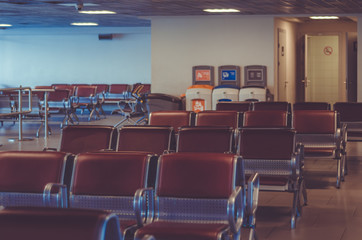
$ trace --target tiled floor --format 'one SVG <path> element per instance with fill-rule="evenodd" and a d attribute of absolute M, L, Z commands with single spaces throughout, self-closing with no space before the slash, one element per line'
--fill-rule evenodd
<path fill-rule="evenodd" d="M 290 213 L 292 202 L 292 194 L 288 193 L 283 193 L 261 192 L 257 217 L 257 234 L 259 239 L 278 240 L 282 239 L 289 240 L 322 240 L 326 239 L 331 240 L 351 240 L 362 239 L 362 143 L 356 142 L 348 142 L 347 148 L 348 156 L 349 172 L 340 189 L 335 189 L 335 184 L 336 162 L 329 160 L 306 160 L 306 182 L 308 194 L 308 205 L 303 208 L 302 216 L 297 221 L 297 227 L 293 230 L 290 229 Z M 35 138 L 35 132 L 39 126 L 39 123 L 25 123 L 23 130 L 23 138 L 34 138 L 30 141 L 19 141 L 9 142 L 8 138 L 18 138 L 18 126 L 6 121 L 0 129 L 0 150 L 40 150 L 46 147 L 58 147 L 60 132 L 59 122 L 54 122 L 54 117 L 50 124 L 52 132 L 47 141 L 44 141 L 44 130 L 42 129 L 40 138 Z M 81 124 L 94 124 L 113 125 L 117 123 L 122 117 L 118 115 L 113 115 L 101 120 L 87 122 L 86 117 L 82 118 Z M 243 239 L 247 239 L 247 229 L 243 234 Z"/>

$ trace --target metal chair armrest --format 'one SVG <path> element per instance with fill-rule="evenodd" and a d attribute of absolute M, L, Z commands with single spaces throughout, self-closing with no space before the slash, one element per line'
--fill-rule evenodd
<path fill-rule="evenodd" d="M 247 205 L 246 210 L 248 216 L 255 215 L 257 208 L 259 195 L 260 181 L 259 174 L 257 173 L 253 174 L 248 180 L 248 186 Z"/>
<path fill-rule="evenodd" d="M 134 197 L 133 205 L 137 222 L 138 226 L 141 227 L 152 222 L 154 217 L 154 189 L 152 188 L 141 188 L 143 189 L 138 189 L 135 194 Z"/>
<path fill-rule="evenodd" d="M 45 206 L 50 206 L 51 200 L 51 192 L 54 186 L 59 188 L 60 198 L 60 206 L 57 207 L 65 208 L 69 207 L 68 206 L 67 198 L 68 200 L 67 193 L 67 187 L 65 184 L 51 183 L 47 183 L 45 187 L 43 193 L 43 202 Z"/>
<path fill-rule="evenodd" d="M 239 186 L 235 188 L 235 189 L 228 199 L 228 205 L 227 210 L 229 226 L 230 226 L 230 230 L 235 234 L 239 233 L 241 227 L 243 223 L 244 211 L 244 205 L 243 207 L 244 201 L 243 202 L 244 196 L 243 195 L 242 187 Z"/>

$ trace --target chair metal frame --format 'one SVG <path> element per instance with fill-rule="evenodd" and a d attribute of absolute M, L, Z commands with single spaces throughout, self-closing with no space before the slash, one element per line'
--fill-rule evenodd
<path fill-rule="evenodd" d="M 43 192 L 30 192 L 8 191 L 0 191 L 0 205 L 13 207 L 17 206 L 46 207 L 58 207 L 67 208 L 67 189 L 64 183 L 64 179 L 66 164 L 69 154 L 64 153 L 59 157 L 63 157 L 63 162 L 60 175 L 62 177 L 58 183 L 47 183 L 44 187 Z M 39 151 L 28 151 L 24 152 L 12 151 L 2 152 L 1 154 L 7 155 L 14 160 L 19 158 L 19 154 L 23 155 L 25 158 L 27 154 L 29 154 L 34 157 L 42 153 L 46 154 L 50 154 Z M 59 154 L 58 152 L 53 154 Z M 30 181 L 32 179 L 27 179 Z"/>
<path fill-rule="evenodd" d="M 100 117 L 99 112 L 98 112 L 96 107 L 99 102 L 98 96 L 97 93 L 97 87 L 95 86 L 81 85 L 76 87 L 75 91 L 74 96 L 71 97 L 71 104 L 74 110 L 74 115 L 76 110 L 77 109 L 81 109 L 83 115 L 84 109 L 87 109 L 90 113 L 88 119 L 89 122 L 92 118 L 95 113 L 95 120 L 100 119 Z"/>
<path fill-rule="evenodd" d="M 136 224 L 125 228 L 122 233 L 123 239 L 129 238 L 133 235 L 135 230 L 140 227 L 151 222 L 153 214 L 153 188 L 148 187 L 149 181 L 148 175 L 150 170 L 151 159 L 155 156 L 144 152 L 124 152 L 128 154 L 144 155 L 147 159 L 144 171 L 145 173 L 143 186 L 136 190 L 133 196 L 120 196 L 81 194 L 73 194 L 74 185 L 79 157 L 83 155 L 101 155 L 98 159 L 101 162 L 107 161 L 106 154 L 113 154 L 117 155 L 123 153 L 117 152 L 100 152 L 98 153 L 90 153 L 80 154 L 76 156 L 74 163 L 70 190 L 69 203 L 69 208 L 96 209 L 103 210 L 115 214 L 120 221 L 125 220 L 136 220 Z"/>
<path fill-rule="evenodd" d="M 162 197 L 157 194 L 159 184 L 162 180 L 160 174 L 160 169 L 164 160 L 163 159 L 165 155 L 160 157 L 158 166 L 156 183 L 156 187 L 154 195 L 155 203 L 155 208 L 153 222 L 168 222 L 192 224 L 208 224 L 221 223 L 230 226 L 218 234 L 218 240 L 227 239 L 230 234 L 232 235 L 232 239 L 239 239 L 243 222 L 244 212 L 244 204 L 245 204 L 243 187 L 235 185 L 236 181 L 237 167 L 240 161 L 239 157 L 234 155 L 233 160 L 233 169 L 232 176 L 233 180 L 232 193 L 228 199 L 220 198 L 204 198 L 182 197 Z M 196 153 L 194 157 L 198 157 Z"/>
<path fill-rule="evenodd" d="M 334 112 L 333 121 L 334 128 L 333 132 L 325 133 L 316 132 L 312 132 L 302 133 L 297 131 L 297 141 L 303 144 L 304 148 L 304 158 L 320 158 L 335 159 L 337 162 L 336 187 L 339 188 L 342 181 L 343 182 L 347 167 L 346 156 L 346 126 L 344 125 L 340 126 L 339 118 L 339 114 L 335 111 L 325 110 L 315 111 L 319 114 L 328 113 Z M 296 128 L 296 121 L 299 121 L 296 118 L 297 112 L 304 113 L 308 112 L 311 114 L 316 110 L 298 110 L 293 112 L 293 127 Z M 311 118 L 308 123 L 314 120 L 315 125 L 318 121 L 322 124 L 326 124 L 325 122 L 321 122 L 320 117 L 315 117 L 311 116 Z M 324 154 L 322 153 L 324 149 L 326 150 L 333 149 L 329 154 Z"/>
<path fill-rule="evenodd" d="M 264 176 L 272 179 L 281 177 L 285 178 L 285 185 L 277 185 L 260 182 L 260 191 L 266 191 L 289 192 L 293 193 L 293 201 L 291 217 L 291 227 L 293 230 L 296 226 L 296 219 L 301 215 L 302 205 L 300 201 L 300 197 L 302 194 L 305 206 L 307 203 L 307 194 L 305 186 L 303 170 L 304 169 L 303 152 L 303 146 L 296 143 L 296 136 L 294 130 L 282 128 L 249 128 L 240 130 L 240 139 L 238 152 L 242 155 L 245 153 L 242 147 L 243 141 L 248 142 L 248 140 L 245 140 L 244 134 L 256 132 L 262 137 L 265 132 L 268 131 L 272 133 L 276 137 L 280 135 L 280 131 L 285 132 L 291 132 L 293 141 L 291 144 L 293 148 L 291 156 L 287 158 L 277 159 L 261 157 L 258 156 L 251 158 L 246 154 L 243 158 L 244 166 L 246 175 L 252 175 L 256 173 L 263 179 Z M 255 210 L 252 206 L 248 212 L 252 217 L 248 218 L 251 225 L 255 224 L 255 214 L 253 214 Z M 248 198 L 251 202 L 259 197 L 253 195 L 258 193 L 249 192 L 250 196 Z M 260 152 L 263 153 L 263 147 L 269 147 L 267 146 L 260 146 Z M 258 141 L 259 143 L 263 141 Z"/>

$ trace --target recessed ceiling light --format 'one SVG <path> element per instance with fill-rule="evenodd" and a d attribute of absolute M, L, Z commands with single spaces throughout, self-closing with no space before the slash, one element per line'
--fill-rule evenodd
<path fill-rule="evenodd" d="M 98 26 L 98 23 L 86 22 L 77 22 L 79 23 L 75 22 L 73 23 L 71 23 L 71 25 L 76 26 Z"/>
<path fill-rule="evenodd" d="M 11 27 L 13 25 L 9 24 L 0 24 L 0 27 Z"/>
<path fill-rule="evenodd" d="M 103 10 L 97 10 L 93 11 L 79 11 L 79 13 L 88 14 L 115 14 L 117 13 L 113 11 Z"/>
<path fill-rule="evenodd" d="M 337 16 L 311 16 L 310 19 L 318 19 L 316 20 L 325 19 L 339 19 L 339 17 Z"/>
<path fill-rule="evenodd" d="M 202 11 L 213 13 L 229 13 L 240 12 L 240 10 L 234 9 L 205 9 Z"/>

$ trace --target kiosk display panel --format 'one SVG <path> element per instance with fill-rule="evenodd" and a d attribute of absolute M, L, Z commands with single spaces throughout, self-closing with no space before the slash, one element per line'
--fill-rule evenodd
<path fill-rule="evenodd" d="M 240 85 L 240 67 L 235 65 L 223 65 L 225 66 L 220 66 L 218 69 L 218 81 L 219 85 L 224 85 L 235 86 L 239 87 Z"/>
<path fill-rule="evenodd" d="M 193 85 L 201 85 L 199 84 L 205 85 L 209 85 L 213 86 L 214 84 L 214 68 L 213 66 L 209 66 L 204 65 L 200 66 L 194 66 L 192 70 L 193 70 Z"/>

